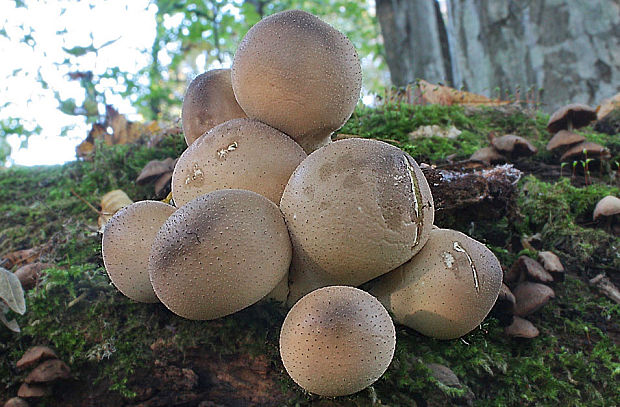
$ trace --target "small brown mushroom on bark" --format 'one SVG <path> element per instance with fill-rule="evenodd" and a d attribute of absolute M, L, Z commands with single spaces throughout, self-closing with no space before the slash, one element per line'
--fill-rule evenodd
<path fill-rule="evenodd" d="M 47 359 L 57 359 L 57 356 L 53 350 L 46 346 L 35 346 L 28 349 L 16 364 L 17 369 L 25 369 Z"/>
<path fill-rule="evenodd" d="M 560 130 L 551 138 L 546 147 L 546 151 L 551 151 L 561 149 L 566 149 L 570 146 L 584 141 L 587 139 L 585 137 L 579 134 L 566 130 Z"/>
<path fill-rule="evenodd" d="M 580 128 L 586 126 L 597 119 L 597 115 L 595 109 L 583 104 L 569 104 L 559 109 L 552 114 L 547 125 L 547 128 L 550 133 L 556 133 L 561 130 L 571 130 Z"/>
<path fill-rule="evenodd" d="M 529 321 L 520 317 L 515 316 L 512 324 L 504 329 L 505 334 L 509 336 L 530 339 L 539 336 L 539 330 Z"/>
<path fill-rule="evenodd" d="M 499 137 L 495 137 L 491 142 L 492 146 L 500 152 L 507 154 L 512 157 L 521 157 L 533 155 L 537 153 L 537 148 L 525 138 L 518 136 L 509 134 Z"/>
<path fill-rule="evenodd" d="M 541 251 L 538 255 L 538 260 L 543 266 L 553 277 L 554 281 L 558 282 L 564 281 L 565 277 L 565 270 L 559 258 L 555 253 L 548 251 Z"/>
<path fill-rule="evenodd" d="M 553 289 L 543 284 L 524 281 L 518 284 L 516 288 L 513 291 L 516 300 L 515 309 L 515 315 L 520 316 L 525 316 L 533 313 L 545 305 L 550 299 L 555 298 L 555 293 Z"/>

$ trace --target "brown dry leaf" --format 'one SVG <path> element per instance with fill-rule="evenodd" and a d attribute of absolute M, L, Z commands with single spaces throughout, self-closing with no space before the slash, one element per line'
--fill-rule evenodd
<path fill-rule="evenodd" d="M 21 266 L 32 263 L 39 260 L 44 253 L 48 247 L 44 245 L 28 249 L 25 249 L 12 252 L 9 253 L 0 257 L 0 265 L 5 268 L 10 269 L 16 266 Z"/>
<path fill-rule="evenodd" d="M 98 224 L 101 229 L 113 215 L 119 210 L 127 206 L 132 204 L 133 202 L 124 191 L 120 190 L 114 190 L 107 193 L 102 197 L 101 202 L 101 212 L 98 220 Z"/>
<path fill-rule="evenodd" d="M 414 104 L 427 104 L 450 105 L 477 106 L 481 105 L 494 106 L 509 104 L 509 101 L 503 101 L 496 99 L 491 99 L 485 96 L 469 92 L 458 90 L 447 86 L 432 84 L 424 80 L 419 80 L 415 90 L 415 99 Z"/>
<path fill-rule="evenodd" d="M 600 120 L 616 108 L 620 108 L 620 92 L 614 96 L 610 98 L 603 100 L 600 105 L 596 107 L 597 116 L 597 120 Z"/>

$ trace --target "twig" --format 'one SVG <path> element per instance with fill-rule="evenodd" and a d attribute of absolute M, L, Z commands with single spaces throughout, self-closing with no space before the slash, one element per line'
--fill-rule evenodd
<path fill-rule="evenodd" d="M 88 207 L 99 215 L 103 214 L 102 213 L 101 211 L 95 208 L 92 204 L 87 201 L 73 190 L 71 187 L 70 192 L 88 206 Z"/>

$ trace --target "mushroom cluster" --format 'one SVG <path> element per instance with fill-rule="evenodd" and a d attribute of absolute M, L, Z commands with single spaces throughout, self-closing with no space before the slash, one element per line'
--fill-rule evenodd
<path fill-rule="evenodd" d="M 474 329 L 491 310 L 501 287 L 502 271 L 497 259 L 484 245 L 454 230 L 433 229 L 434 205 L 429 186 L 414 158 L 396 147 L 376 140 L 353 139 L 331 142 L 331 136 L 351 115 L 361 92 L 361 68 L 354 46 L 343 34 L 309 13 L 293 9 L 266 17 L 249 30 L 239 46 L 231 70 L 211 71 L 197 77 L 189 86 L 184 101 L 182 118 L 188 147 L 176 163 L 172 177 L 173 206 L 155 201 L 136 202 L 117 212 L 104 229 L 102 246 L 104 263 L 111 280 L 122 293 L 138 302 L 160 301 L 174 313 L 188 319 L 208 320 L 230 315 L 267 297 L 292 307 L 281 328 L 280 347 L 284 366 L 294 380 L 308 391 L 325 396 L 347 395 L 361 390 L 376 381 L 389 366 L 395 348 L 395 331 L 389 310 L 398 322 L 436 338 L 456 338 Z M 355 287 L 363 286 L 375 296 Z"/>

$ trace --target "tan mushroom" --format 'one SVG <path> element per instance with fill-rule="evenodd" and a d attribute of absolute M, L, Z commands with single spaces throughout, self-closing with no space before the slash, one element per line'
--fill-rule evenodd
<path fill-rule="evenodd" d="M 154 239 L 161 226 L 176 208 L 158 201 L 141 201 L 124 208 L 115 214 L 106 225 L 103 236 L 102 245 L 102 254 L 106 270 L 112 282 L 124 295 L 138 302 L 159 302 L 150 283 L 147 269 L 149 256 Z"/>
<path fill-rule="evenodd" d="M 572 145 L 585 141 L 587 139 L 585 137 L 579 134 L 566 130 L 559 130 L 550 140 L 546 146 L 546 151 L 551 151 L 559 149 L 563 149 L 567 148 Z"/>
<path fill-rule="evenodd" d="M 70 368 L 65 363 L 58 359 L 51 359 L 43 362 L 32 371 L 28 375 L 25 379 L 25 383 L 29 384 L 36 383 L 48 383 L 62 379 L 68 379 L 70 376 Z"/>
<path fill-rule="evenodd" d="M 426 335 L 442 339 L 450 339 L 459 337 L 469 332 L 481 323 L 495 303 L 502 284 L 502 270 L 499 261 L 485 245 L 457 231 L 445 229 L 436 229 L 431 231 L 429 240 L 421 251 L 408 262 L 389 273 L 376 279 L 369 284 L 371 294 L 375 295 L 393 315 L 395 321 L 414 329 Z"/>
<path fill-rule="evenodd" d="M 494 138 L 491 142 L 492 146 L 498 151 L 509 155 L 513 157 L 529 156 L 537 153 L 536 147 L 526 139 L 522 137 L 510 134 Z"/>
<path fill-rule="evenodd" d="M 506 335 L 514 337 L 530 339 L 539 336 L 539 330 L 529 321 L 515 315 L 513 323 L 510 326 L 506 327 L 504 331 Z"/>
<path fill-rule="evenodd" d="M 307 289 L 336 284 L 359 285 L 389 271 L 408 260 L 424 246 L 432 227 L 434 208 L 429 186 L 417 164 L 410 156 L 394 146 L 378 141 L 362 139 L 348 139 L 335 142 L 309 155 L 294 172 L 286 187 L 280 204 L 286 220 L 294 247 L 294 254 L 303 253 L 309 263 L 314 264 L 319 275 L 308 275 L 310 279 L 318 284 Z M 299 281 L 295 270 L 291 270 L 291 281 Z M 291 285 L 291 292 L 298 290 Z"/>
<path fill-rule="evenodd" d="M 251 191 L 226 189 L 215 191 L 197 198 L 178 209 L 162 226 L 153 243 L 148 269 L 154 290 L 163 304 L 176 314 L 185 318 L 199 320 L 214 319 L 231 314 L 255 303 L 272 291 L 285 276 L 291 261 L 291 244 L 283 217 L 277 206 L 266 198 Z"/>
<path fill-rule="evenodd" d="M 595 207 L 593 214 L 593 220 L 598 220 L 602 218 L 607 218 L 616 215 L 620 214 L 620 198 L 613 196 L 606 196 L 599 201 Z"/>
<path fill-rule="evenodd" d="M 395 348 L 395 328 L 388 313 L 378 300 L 366 292 L 352 287 L 338 286 L 330 286 L 313 291 L 297 302 L 289 312 L 283 324 L 280 335 L 280 353 L 286 370 L 296 383 L 309 392 L 324 396 L 334 397 L 352 394 L 369 386 L 382 376 L 392 360 Z"/>
<path fill-rule="evenodd" d="M 300 10 L 288 10 L 266 17 L 251 28 L 238 46 L 232 66 L 232 85 L 238 102 L 249 117 L 257 119 L 289 135 L 309 153 L 329 142 L 331 133 L 341 127 L 351 115 L 359 99 L 362 81 L 361 67 L 355 47 L 343 34 L 311 14 Z"/>
<path fill-rule="evenodd" d="M 202 135 L 217 125 L 232 119 L 247 117 L 245 113 L 238 104 L 232 89 L 230 69 L 214 69 L 199 75 L 190 83 L 184 97 L 182 109 L 182 123 L 185 139 L 189 146 Z"/>
<path fill-rule="evenodd" d="M 175 202 L 179 207 L 199 196 L 218 189 L 244 189 L 259 193 L 278 205 L 287 182 L 293 172 L 306 156 L 302 148 L 285 134 L 259 121 L 248 119 L 235 119 L 217 126 L 189 146 L 178 160 L 172 178 L 172 194 Z"/>
<path fill-rule="evenodd" d="M 485 147 L 476 151 L 469 159 L 471 161 L 476 161 L 481 162 L 487 164 L 493 164 L 507 161 L 507 158 L 504 156 L 497 150 L 493 147 Z"/>
<path fill-rule="evenodd" d="M 42 361 L 49 359 L 57 359 L 57 356 L 53 350 L 46 346 L 35 346 L 30 348 L 24 353 L 20 359 L 16 364 L 17 369 L 25 369 L 34 365 Z"/>
<path fill-rule="evenodd" d="M 546 304 L 550 299 L 555 298 L 555 293 L 553 289 L 543 284 L 524 281 L 518 284 L 513 291 L 516 300 L 515 311 L 515 315 L 520 316 L 525 316 L 534 313 Z"/>
<path fill-rule="evenodd" d="M 597 115 L 595 109 L 583 104 L 569 104 L 559 109 L 552 114 L 547 124 L 547 128 L 550 133 L 556 133 L 562 130 L 571 130 L 580 128 L 586 126 L 596 119 Z"/>
<path fill-rule="evenodd" d="M 536 282 L 549 283 L 553 281 L 553 277 L 549 272 L 545 270 L 543 266 L 535 260 L 527 256 L 520 256 L 515 262 L 508 273 L 507 273 L 505 278 L 507 282 L 514 282 L 528 280 Z"/>
<path fill-rule="evenodd" d="M 18 390 L 17 396 L 21 398 L 37 398 L 50 396 L 53 393 L 49 385 L 35 384 L 22 383 Z"/>
<path fill-rule="evenodd" d="M 4 404 L 4 407 L 29 407 L 29 405 L 26 401 L 19 397 L 14 397 L 10 399 Z"/>
<path fill-rule="evenodd" d="M 538 255 L 538 261 L 542 264 L 546 271 L 550 273 L 555 281 L 564 281 L 565 277 L 565 270 L 559 258 L 555 253 L 548 251 L 541 251 Z"/>
<path fill-rule="evenodd" d="M 560 161 L 567 161 L 586 158 L 608 159 L 611 155 L 608 149 L 596 143 L 585 141 L 575 145 L 569 149 L 561 156 Z"/>

